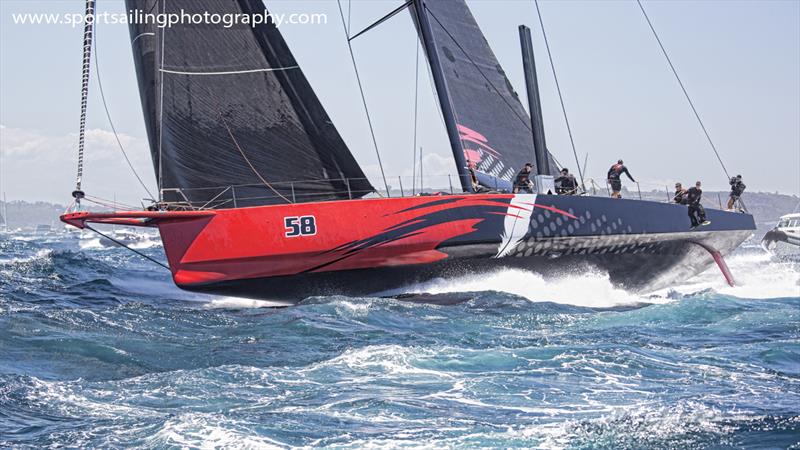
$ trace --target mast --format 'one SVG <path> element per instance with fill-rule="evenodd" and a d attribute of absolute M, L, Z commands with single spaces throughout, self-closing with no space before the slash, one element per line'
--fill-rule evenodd
<path fill-rule="evenodd" d="M 524 25 L 519 25 L 519 31 L 520 39 L 528 102 L 529 106 L 533 144 L 536 166 L 538 175 L 551 175 L 548 154 L 546 147 L 542 111 L 532 43 L 530 29 Z"/>
<path fill-rule="evenodd" d="M 426 11 L 425 0 L 415 0 L 413 4 L 421 38 L 423 42 L 433 77 L 435 87 L 441 108 L 448 136 L 456 163 L 460 182 L 464 192 L 472 192 L 472 188 L 455 115 L 447 88 L 429 19 Z"/>

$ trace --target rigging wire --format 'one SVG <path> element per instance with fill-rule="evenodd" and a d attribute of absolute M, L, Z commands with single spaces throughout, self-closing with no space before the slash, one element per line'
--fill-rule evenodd
<path fill-rule="evenodd" d="M 89 80 L 91 61 L 91 53 L 93 38 L 93 30 L 95 6 L 95 0 L 87 0 L 86 5 L 83 46 L 83 51 L 81 93 L 81 110 L 79 130 L 78 155 L 76 182 L 76 187 L 72 194 L 75 199 L 76 206 L 80 209 L 80 199 L 85 196 L 81 189 L 83 172 L 86 119 L 89 85 Z"/>
<path fill-rule="evenodd" d="M 418 192 L 422 193 L 424 188 L 423 167 L 423 148 L 424 147 L 420 146 L 419 150 L 419 154 L 420 176 L 420 191 Z"/>
<path fill-rule="evenodd" d="M 349 40 L 349 38 L 351 30 L 351 20 L 352 4 L 352 0 L 348 0 L 348 9 L 347 22 L 346 31 Z"/>
<path fill-rule="evenodd" d="M 277 195 L 291 205 L 292 202 L 278 191 L 268 182 L 267 182 L 257 170 L 246 155 L 245 153 L 238 143 L 231 130 L 228 124 L 223 115 L 220 112 L 220 118 L 228 133 L 234 144 L 242 156 L 245 161 L 249 166 L 254 173 L 260 180 L 263 184 L 271 190 Z"/>
<path fill-rule="evenodd" d="M 385 22 L 393 17 L 412 4 L 416 0 L 407 0 L 406 2 L 393 10 L 384 16 L 374 22 L 359 32 L 354 35 L 350 36 L 349 21 L 349 16 L 348 19 L 348 40 L 352 41 L 353 40 Z"/>
<path fill-rule="evenodd" d="M 448 36 L 476 69 L 488 84 L 498 95 L 512 112 L 530 132 L 531 128 L 530 120 L 520 116 L 518 112 L 513 107 L 506 99 L 499 90 L 484 73 L 476 62 L 472 58 L 469 54 L 433 13 L 432 11 L 428 10 L 429 13 L 445 32 Z M 549 156 L 555 162 L 558 167 L 563 167 L 551 153 Z"/>
<path fill-rule="evenodd" d="M 412 174 L 412 194 L 413 196 L 416 186 L 416 152 L 417 142 L 418 120 L 418 100 L 419 96 L 418 92 L 419 82 L 419 65 L 420 43 L 415 35 L 416 52 L 415 73 L 415 86 L 414 109 L 413 138 Z"/>
<path fill-rule="evenodd" d="M 141 210 L 141 208 L 136 206 L 129 205 L 113 200 L 106 199 L 89 195 L 86 195 L 85 200 L 94 204 L 108 208 L 118 211 L 134 211 Z"/>
<path fill-rule="evenodd" d="M 161 27 L 160 35 L 161 35 L 159 75 L 160 75 L 159 86 L 159 99 L 158 103 L 159 107 L 158 128 L 159 132 L 158 151 L 158 178 L 157 182 L 158 192 L 158 201 L 159 203 L 163 202 L 163 175 L 162 152 L 163 130 L 163 116 L 164 80 L 164 61 L 165 39 L 166 29 Z M 166 7 L 164 3 L 161 13 L 166 15 Z M 158 4 L 158 0 L 157 0 L 156 5 Z"/>
<path fill-rule="evenodd" d="M 539 0 L 534 0 L 535 7 L 542 32 L 548 57 L 558 94 L 563 115 L 568 133 L 572 150 L 577 167 L 579 176 L 581 180 L 581 187 L 584 192 L 585 190 L 585 186 L 583 174 L 577 153 L 575 144 L 562 93 L 556 72 L 548 40 L 539 6 Z"/>
<path fill-rule="evenodd" d="M 685 87 L 662 42 L 653 25 L 640 0 L 636 0 L 637 3 L 665 58 L 680 87 L 684 94 L 707 140 L 715 154 L 728 180 L 730 176 L 722 160 L 720 155 L 707 130 Z"/>
<path fill-rule="evenodd" d="M 142 187 L 152 199 L 156 199 L 155 198 L 146 185 L 132 164 L 121 142 L 111 117 L 109 109 L 107 105 L 101 80 L 101 79 L 97 48 L 97 40 L 95 37 L 94 44 L 94 62 L 97 81 L 101 98 L 105 111 L 107 119 L 115 138 L 119 148 L 128 166 Z"/>
<path fill-rule="evenodd" d="M 148 260 L 155 263 L 169 271 L 170 269 L 167 265 L 133 248 L 128 246 L 123 243 L 104 233 L 103 233 L 87 224 L 85 224 L 84 227 L 89 230 L 105 238 L 118 245 L 139 255 Z"/>
<path fill-rule="evenodd" d="M 506 99 L 501 92 L 491 81 L 485 74 L 478 64 L 473 60 L 471 56 L 461 45 L 432 11 L 426 8 L 428 12 L 445 32 L 452 41 L 467 58 L 488 84 L 498 95 L 513 113 L 523 124 L 529 131 L 531 127 L 529 120 L 520 116 L 518 112 L 513 107 Z"/>
<path fill-rule="evenodd" d="M 346 37 L 346 40 L 356 78 L 360 92 L 363 105 L 367 119 L 373 144 L 377 158 L 383 182 L 388 196 L 390 196 L 389 188 L 382 162 L 371 118 L 369 112 L 362 84 L 353 51 L 352 45 L 349 39 L 349 33 L 341 2 L 341 0 L 337 0 L 337 3 Z"/>

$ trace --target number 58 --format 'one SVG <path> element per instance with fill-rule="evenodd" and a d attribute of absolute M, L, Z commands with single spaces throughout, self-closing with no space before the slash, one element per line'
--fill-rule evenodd
<path fill-rule="evenodd" d="M 308 236 L 315 235 L 317 230 L 314 216 L 293 216 L 284 218 L 285 230 L 285 236 L 287 237 Z"/>

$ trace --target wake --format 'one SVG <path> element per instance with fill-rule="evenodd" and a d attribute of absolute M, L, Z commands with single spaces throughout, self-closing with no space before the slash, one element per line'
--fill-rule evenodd
<path fill-rule="evenodd" d="M 567 275 L 558 279 L 544 278 L 538 274 L 518 269 L 502 269 L 484 274 L 445 279 L 440 278 L 384 293 L 392 296 L 402 293 L 430 295 L 490 291 L 502 292 L 525 298 L 533 302 L 551 302 L 584 307 L 601 308 L 672 302 L 678 299 L 711 292 L 723 295 L 751 299 L 760 299 L 800 297 L 800 268 L 795 264 L 773 260 L 770 255 L 760 252 L 736 254 L 726 259 L 737 284 L 733 287 L 728 286 L 718 268 L 714 266 L 686 282 L 650 293 L 632 293 L 613 285 L 606 273 L 594 272 L 578 275 Z"/>

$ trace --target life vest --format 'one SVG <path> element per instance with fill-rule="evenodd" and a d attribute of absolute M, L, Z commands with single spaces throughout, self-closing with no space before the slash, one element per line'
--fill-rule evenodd
<path fill-rule="evenodd" d="M 623 165 L 622 165 L 618 163 L 612 166 L 609 171 L 608 174 L 609 179 L 619 179 L 622 172 Z"/>

